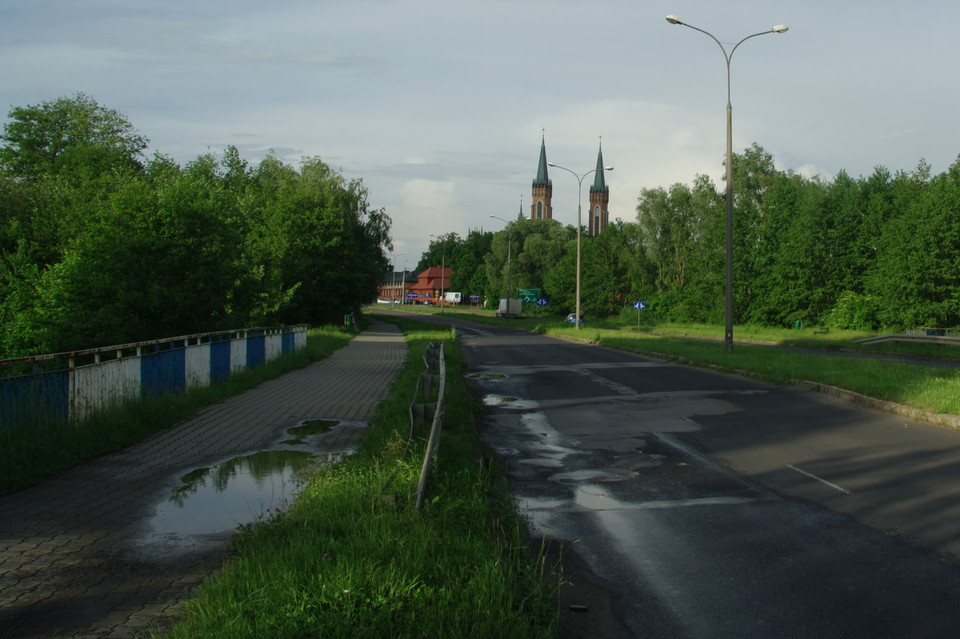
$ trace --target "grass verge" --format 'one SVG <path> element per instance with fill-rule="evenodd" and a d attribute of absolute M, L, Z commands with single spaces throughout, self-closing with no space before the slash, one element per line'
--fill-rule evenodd
<path fill-rule="evenodd" d="M 262 366 L 241 372 L 208 387 L 193 389 L 184 394 L 142 398 L 115 406 L 77 424 L 65 425 L 53 421 L 35 426 L 0 430 L 0 494 L 23 488 L 82 462 L 138 442 L 153 433 L 192 417 L 199 409 L 254 387 L 263 382 L 326 357 L 349 342 L 355 333 L 335 328 L 312 329 L 308 334 L 307 347 L 294 353 L 285 354 Z"/>
<path fill-rule="evenodd" d="M 545 580 L 544 559 L 531 561 L 525 524 L 517 513 L 500 469 L 475 432 L 474 417 L 479 407 L 470 395 L 464 365 L 450 330 L 392 318 L 406 332 L 408 362 L 370 424 L 360 451 L 340 464 L 316 470 L 290 508 L 244 528 L 234 537 L 234 555 L 184 606 L 183 617 L 166 635 L 168 639 L 190 638 L 409 637 L 543 638 L 556 636 L 556 579 Z M 430 341 L 443 341 L 447 366 L 446 407 L 443 432 L 423 511 L 413 508 L 426 433 L 408 445 L 408 407 L 423 366 L 423 355 Z"/>

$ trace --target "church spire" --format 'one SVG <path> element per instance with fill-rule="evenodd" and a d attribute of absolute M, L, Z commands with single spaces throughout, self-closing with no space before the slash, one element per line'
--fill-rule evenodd
<path fill-rule="evenodd" d="M 601 141 L 595 172 L 595 179 L 591 191 L 598 190 L 607 191 L 608 187 L 605 185 L 604 168 L 602 152 L 602 143 Z"/>
<path fill-rule="evenodd" d="M 533 182 L 533 186 L 547 186 L 552 184 L 548 176 L 547 164 L 545 146 L 545 138 L 542 139 L 538 169 L 536 178 Z"/>
<path fill-rule="evenodd" d="M 596 165 L 594 182 L 589 194 L 590 204 L 588 223 L 588 231 L 591 236 L 596 236 L 603 232 L 608 224 L 609 214 L 608 210 L 609 196 L 609 190 L 605 182 L 605 171 L 602 153 L 602 142 L 601 142 Z"/>
<path fill-rule="evenodd" d="M 545 136 L 541 140 L 541 145 L 537 175 L 532 185 L 532 201 L 530 219 L 552 219 L 552 184 L 549 178 L 547 169 L 548 165 L 546 157 L 545 144 Z"/>

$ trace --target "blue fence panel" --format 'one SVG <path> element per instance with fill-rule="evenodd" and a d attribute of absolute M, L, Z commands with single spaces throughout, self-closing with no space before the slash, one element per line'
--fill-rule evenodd
<path fill-rule="evenodd" d="M 0 379 L 0 429 L 6 429 L 18 425 L 34 425 L 42 423 L 67 423 L 69 416 L 69 374 L 66 370 L 25 376 Z"/>
<path fill-rule="evenodd" d="M 186 383 L 185 348 L 176 348 L 170 350 L 157 352 L 150 354 L 144 354 L 141 360 L 141 396 L 181 393 L 185 391 Z"/>
<path fill-rule="evenodd" d="M 231 342 L 228 338 L 223 340 L 210 343 L 210 378 L 212 382 L 225 380 L 229 377 L 231 364 Z"/>
<path fill-rule="evenodd" d="M 247 337 L 247 359 L 246 363 L 248 368 L 259 366 L 265 363 L 265 336 Z"/>
<path fill-rule="evenodd" d="M 291 332 L 286 332 L 281 335 L 281 352 L 285 354 L 294 352 L 295 348 L 295 334 Z"/>

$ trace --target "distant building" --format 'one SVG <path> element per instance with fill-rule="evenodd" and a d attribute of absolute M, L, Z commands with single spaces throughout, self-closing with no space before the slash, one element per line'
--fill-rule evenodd
<path fill-rule="evenodd" d="M 394 301 L 398 303 L 405 299 L 405 294 L 417 281 L 417 277 L 415 272 L 406 270 L 401 272 L 392 271 L 385 274 L 379 288 L 378 297 L 382 300 L 387 300 Z"/>
<path fill-rule="evenodd" d="M 436 304 L 441 296 L 442 292 L 450 289 L 450 280 L 452 273 L 452 269 L 448 267 L 443 269 L 439 266 L 434 266 L 426 269 L 418 273 L 416 283 L 409 287 L 408 291 L 417 293 L 418 297 L 416 301 L 421 303 L 427 299 Z"/>
<path fill-rule="evenodd" d="M 452 273 L 452 269 L 436 266 L 420 271 L 388 272 L 380 284 L 378 296 L 381 300 L 388 300 L 397 302 L 422 303 L 427 300 L 437 304 L 442 292 L 449 290 Z"/>
<path fill-rule="evenodd" d="M 589 206 L 585 223 L 589 235 L 593 236 L 598 235 L 604 231 L 608 225 L 609 215 L 608 207 L 609 199 L 609 188 L 605 182 L 601 144 L 598 154 L 595 178 L 589 194 Z M 542 139 L 539 161 L 536 177 L 532 184 L 532 201 L 530 219 L 552 219 L 552 182 L 549 178 L 544 139 Z"/>

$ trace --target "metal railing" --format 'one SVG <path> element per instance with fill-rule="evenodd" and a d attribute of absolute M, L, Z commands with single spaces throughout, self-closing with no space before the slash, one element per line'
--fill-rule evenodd
<path fill-rule="evenodd" d="M 261 365 L 284 353 L 298 350 L 306 345 L 307 325 L 256 328 L 206 333 L 97 348 L 0 360 L 0 429 L 49 423 L 72 423 L 122 401 L 152 394 L 177 393 L 225 379 L 232 373 Z"/>
<path fill-rule="evenodd" d="M 439 446 L 439 439 L 445 400 L 445 362 L 442 342 L 432 342 L 424 355 L 425 369 L 418 381 L 418 391 L 410 408 L 411 430 L 411 439 L 424 427 L 429 419 L 430 429 L 422 463 L 420 477 L 416 497 L 416 510 L 422 510 L 432 463 Z"/>

